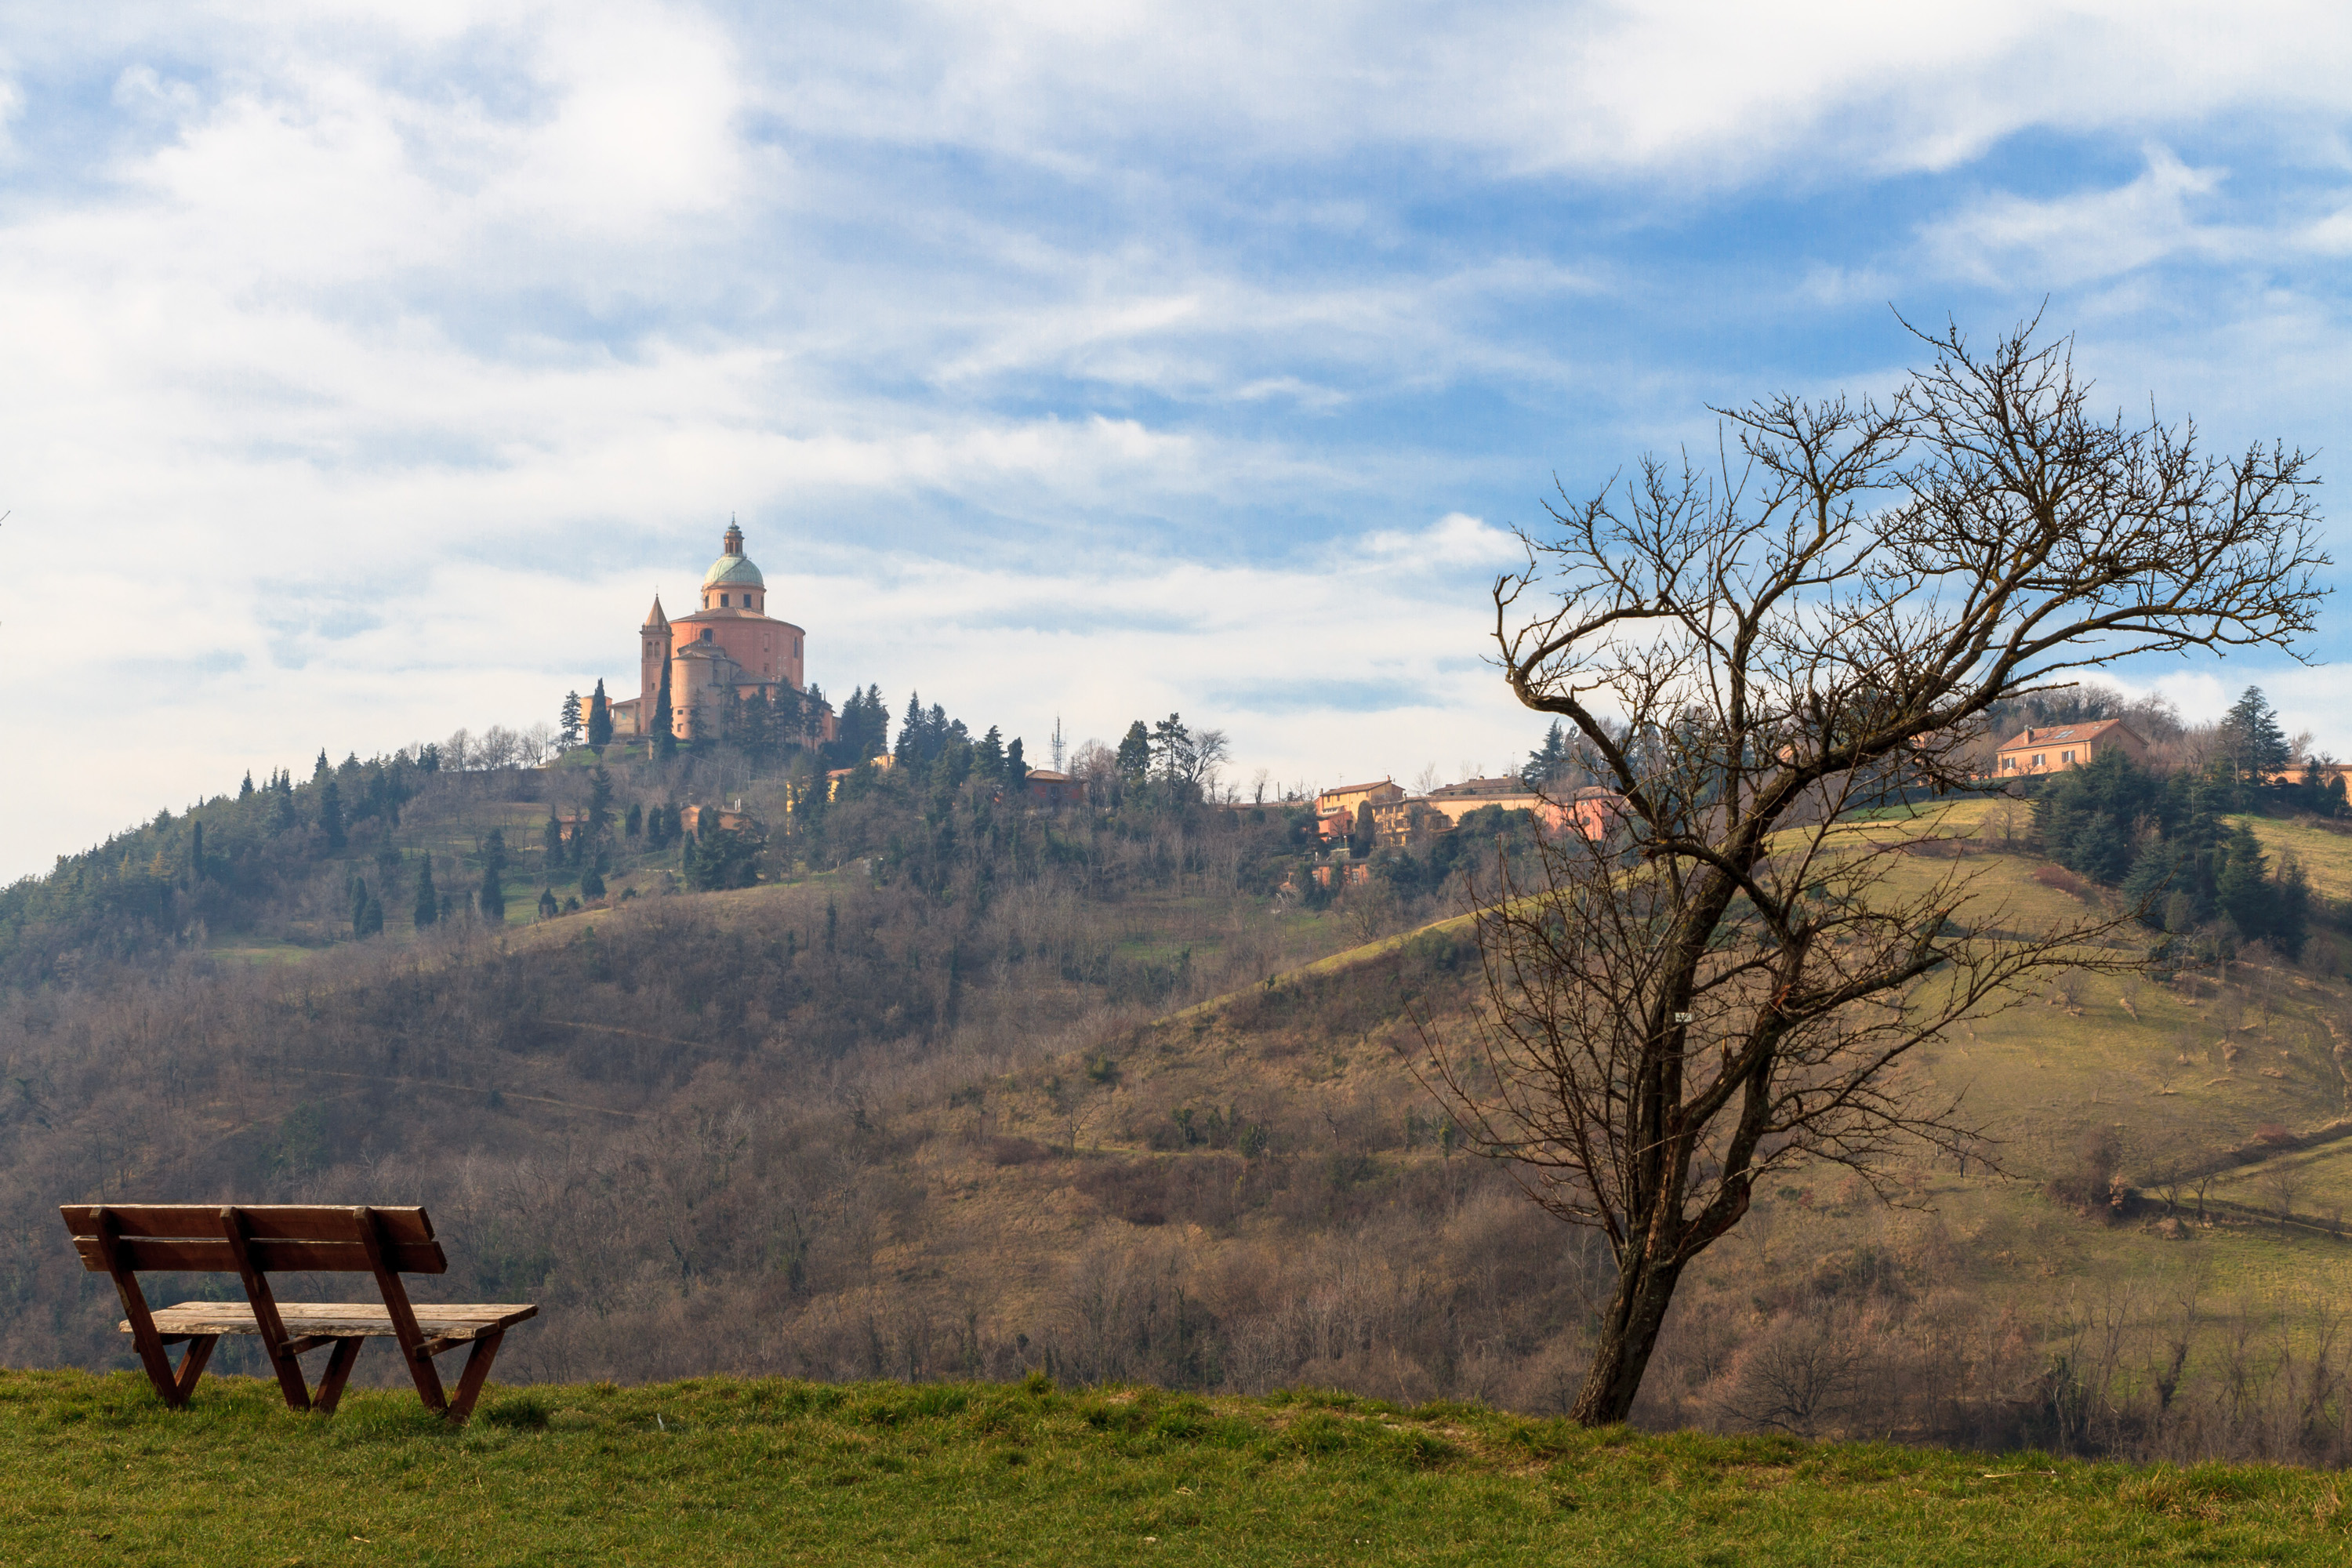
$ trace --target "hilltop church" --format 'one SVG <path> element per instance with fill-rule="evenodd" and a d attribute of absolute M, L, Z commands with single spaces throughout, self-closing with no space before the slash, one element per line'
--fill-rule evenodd
<path fill-rule="evenodd" d="M 722 702 L 740 701 L 757 693 L 772 700 L 782 694 L 804 692 L 804 629 L 765 614 L 767 592 L 761 572 L 744 552 L 744 533 L 732 521 L 723 535 L 722 552 L 702 577 L 698 608 L 673 621 L 667 616 L 657 594 L 639 636 L 641 694 L 611 705 L 615 737 L 650 735 L 667 677 L 673 732 L 681 742 L 697 739 L 697 726 L 718 726 Z M 823 739 L 833 739 L 835 721 L 828 705 L 820 718 Z"/>

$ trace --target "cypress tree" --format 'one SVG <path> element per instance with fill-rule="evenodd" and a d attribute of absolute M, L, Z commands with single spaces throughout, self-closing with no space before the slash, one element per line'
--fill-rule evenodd
<path fill-rule="evenodd" d="M 383 928 L 384 917 L 381 903 L 375 893 L 370 890 L 364 901 L 356 934 L 363 938 L 381 933 Z"/>
<path fill-rule="evenodd" d="M 665 660 L 651 722 L 654 750 L 660 758 L 668 759 L 675 756 L 677 747 L 671 696 L 671 666 Z"/>
<path fill-rule="evenodd" d="M 339 850 L 346 847 L 347 836 L 339 785 L 334 778 L 327 777 L 320 784 L 318 826 L 330 849 Z"/>
<path fill-rule="evenodd" d="M 423 858 L 419 871 L 416 896 L 414 910 L 414 924 L 421 930 L 437 923 L 441 913 L 437 895 L 433 882 L 431 855 L 428 851 Z"/>
<path fill-rule="evenodd" d="M 640 837 L 643 829 L 643 811 L 640 804 L 633 802 L 627 809 L 624 823 L 624 837 L 635 838 Z"/>
<path fill-rule="evenodd" d="M 546 866 L 552 866 L 560 863 L 564 857 L 565 847 L 562 821 L 552 805 L 542 830 L 542 843 Z"/>
<path fill-rule="evenodd" d="M 591 899 L 605 897 L 606 888 L 599 870 L 592 865 L 584 873 L 581 880 L 580 889 L 583 896 Z"/>
<path fill-rule="evenodd" d="M 614 729 L 609 702 L 605 693 L 603 681 L 599 679 L 589 701 L 587 720 L 587 742 L 601 758 L 603 751 L 612 741 Z"/>
<path fill-rule="evenodd" d="M 508 860 L 502 829 L 493 828 L 484 841 L 482 855 L 484 871 L 478 897 L 478 907 L 482 918 L 488 923 L 502 924 L 506 917 L 501 875 Z"/>
<path fill-rule="evenodd" d="M 1024 744 L 1021 737 L 1014 737 L 1006 749 L 1004 761 L 1003 776 L 1008 789 L 1016 792 L 1025 790 L 1028 769 L 1024 753 Z"/>
<path fill-rule="evenodd" d="M 347 889 L 351 905 L 352 931 L 355 938 L 364 936 L 366 932 L 365 921 L 366 909 L 371 896 L 370 890 L 364 879 L 355 873 L 351 879 Z"/>
<path fill-rule="evenodd" d="M 559 911 L 559 905 L 551 890 L 551 886 L 544 889 L 538 903 L 539 911 L 541 919 L 554 918 Z"/>
<path fill-rule="evenodd" d="M 590 798 L 582 830 L 591 847 L 601 847 L 605 842 L 612 816 L 613 785 L 608 772 L 600 764 L 592 774 Z"/>

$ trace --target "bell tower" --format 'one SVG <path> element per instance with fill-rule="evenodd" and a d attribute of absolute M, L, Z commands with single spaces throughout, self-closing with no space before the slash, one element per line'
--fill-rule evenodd
<path fill-rule="evenodd" d="M 650 732 L 663 674 L 671 656 L 672 630 L 656 594 L 647 619 L 641 628 L 641 692 L 637 710 L 639 725 L 643 732 Z"/>

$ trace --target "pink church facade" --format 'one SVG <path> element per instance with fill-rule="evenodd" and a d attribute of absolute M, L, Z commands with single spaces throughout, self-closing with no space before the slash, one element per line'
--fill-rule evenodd
<path fill-rule="evenodd" d="M 615 737 L 650 736 L 667 676 L 673 732 L 681 742 L 700 738 L 721 724 L 725 702 L 739 702 L 757 692 L 770 699 L 805 692 L 805 631 L 802 626 L 768 616 L 764 576 L 745 553 L 743 531 L 731 521 L 723 538 L 721 553 L 703 576 L 695 610 L 672 621 L 657 597 L 637 637 L 641 687 L 638 697 L 613 703 Z M 832 739 L 835 722 L 829 708 L 821 714 L 821 738 Z"/>

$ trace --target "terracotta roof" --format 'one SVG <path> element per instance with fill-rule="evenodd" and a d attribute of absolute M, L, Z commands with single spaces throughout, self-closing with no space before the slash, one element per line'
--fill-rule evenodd
<path fill-rule="evenodd" d="M 1063 783 L 1071 782 L 1071 775 L 1064 773 L 1043 769 L 1030 769 L 1025 775 L 1028 780 L 1053 783 Z"/>
<path fill-rule="evenodd" d="M 656 593 L 647 621 L 644 625 L 647 626 L 667 626 L 668 623 Z"/>
<path fill-rule="evenodd" d="M 1318 792 L 1318 797 L 1365 792 L 1393 784 L 1393 777 L 1384 777 L 1380 780 L 1329 787 Z"/>
<path fill-rule="evenodd" d="M 1531 796 L 1537 793 L 1516 776 L 1505 775 L 1475 779 L 1441 786 L 1431 791 L 1428 798 L 1494 795 L 1510 795 Z"/>
<path fill-rule="evenodd" d="M 2001 752 L 2022 748 L 2089 742 L 2109 731 L 2118 730 L 2145 745 L 2145 742 L 2121 720 L 2105 720 L 2059 726 L 2031 726 L 1997 749 Z"/>

